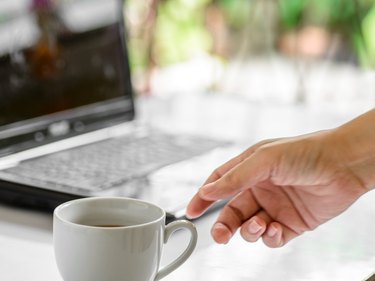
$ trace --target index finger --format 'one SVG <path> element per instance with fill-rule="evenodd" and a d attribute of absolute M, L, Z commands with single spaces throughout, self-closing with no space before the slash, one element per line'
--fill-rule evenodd
<path fill-rule="evenodd" d="M 199 194 L 199 192 L 194 195 L 194 196 L 189 203 L 186 210 L 186 215 L 190 218 L 196 218 L 200 216 L 211 206 L 215 203 L 215 201 L 207 200 L 203 199 Z M 209 177 L 205 182 L 203 185 L 204 186 L 221 178 L 223 174 L 233 166 L 234 166 L 243 161 L 242 157 L 246 157 L 241 154 L 240 155 L 227 162 L 223 165 L 216 169 Z"/>
<path fill-rule="evenodd" d="M 226 173 L 219 179 L 200 188 L 198 193 L 200 198 L 203 200 L 212 201 L 216 201 L 230 198 L 244 190 L 255 186 L 259 183 L 264 181 L 270 178 L 275 165 L 278 161 L 279 155 L 280 154 L 271 149 L 266 148 L 264 149 L 259 149 L 243 161 Z"/>
<path fill-rule="evenodd" d="M 261 146 L 275 141 L 279 139 L 269 139 L 260 142 L 252 146 L 237 156 L 228 161 L 213 171 L 213 172 L 208 178 L 203 185 L 204 186 L 210 183 L 214 182 L 218 180 L 229 171 L 239 164 L 241 163 L 256 151 L 260 146 Z M 191 200 L 187 207 L 186 211 L 186 215 L 190 218 L 196 218 L 200 216 L 216 202 L 216 200 L 211 200 L 203 199 L 198 192 Z"/>

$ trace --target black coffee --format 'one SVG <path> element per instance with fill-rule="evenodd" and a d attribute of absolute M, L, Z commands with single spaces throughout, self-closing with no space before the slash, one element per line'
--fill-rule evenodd
<path fill-rule="evenodd" d="M 94 225 L 92 226 L 97 227 L 112 228 L 121 227 L 125 227 L 128 225 L 114 225 L 116 224 L 112 225 L 101 224 L 99 225 Z"/>

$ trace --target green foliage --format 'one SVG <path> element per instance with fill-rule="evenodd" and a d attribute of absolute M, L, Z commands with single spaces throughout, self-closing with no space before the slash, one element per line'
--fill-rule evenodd
<path fill-rule="evenodd" d="M 358 38 L 355 38 L 355 41 L 359 55 L 361 61 L 363 66 L 375 68 L 375 5 L 372 8 L 363 20 L 361 25 L 362 29 L 362 36 L 358 36 Z"/>
<path fill-rule="evenodd" d="M 208 50 L 210 46 L 210 38 L 208 33 L 204 26 L 204 7 L 207 1 L 205 0 L 175 0 L 173 1 L 165 1 L 159 6 L 158 13 L 158 18 L 155 31 L 155 52 L 157 53 L 158 65 L 164 65 L 171 64 L 189 58 L 195 53 Z"/>
<path fill-rule="evenodd" d="M 247 1 L 241 0 L 213 0 L 212 3 L 218 5 L 223 11 L 225 15 L 226 21 L 230 29 L 235 30 L 242 29 L 248 21 L 249 15 L 254 1 L 246 0 Z"/>
<path fill-rule="evenodd" d="M 297 29 L 302 26 L 308 24 L 321 26 L 332 32 L 339 32 L 346 42 L 352 42 L 352 48 L 356 53 L 361 64 L 367 66 L 375 66 L 375 8 L 373 0 L 280 0 L 280 22 L 283 29 Z"/>
<path fill-rule="evenodd" d="M 282 25 L 286 28 L 289 29 L 295 28 L 300 24 L 306 4 L 306 0 L 280 0 L 279 4 L 280 6 L 280 16 Z"/>
<path fill-rule="evenodd" d="M 155 25 L 152 31 L 152 46 L 150 51 L 146 49 L 150 46 L 140 38 L 132 38 L 129 45 L 133 68 L 149 68 L 151 58 L 159 65 L 163 66 L 183 61 L 200 52 L 208 52 L 212 46 L 212 36 L 206 28 L 206 9 L 208 5 L 216 5 L 223 13 L 228 30 L 234 32 L 243 30 L 249 22 L 249 17 L 253 8 L 263 0 L 159 0 Z M 305 25 L 316 25 L 321 26 L 332 32 L 339 32 L 347 42 L 351 42 L 353 47 L 363 65 L 375 65 L 375 0 L 272 0 L 278 3 L 280 25 L 281 30 L 297 29 Z M 144 9 L 146 4 L 137 0 L 128 0 L 128 5 L 136 5 Z"/>
<path fill-rule="evenodd" d="M 287 28 L 295 28 L 307 22 L 311 24 L 321 25 L 330 29 L 338 29 L 353 25 L 355 21 L 360 20 L 373 4 L 369 1 L 365 0 L 360 1 L 358 0 L 280 0 L 280 6 L 281 24 Z"/>
<path fill-rule="evenodd" d="M 146 54 L 146 50 L 144 50 L 144 43 L 142 39 L 140 38 L 130 38 L 132 39 L 128 41 L 128 49 L 130 60 L 130 65 L 131 69 L 136 70 L 143 70 L 143 69 L 148 67 L 149 65 L 149 59 Z"/>

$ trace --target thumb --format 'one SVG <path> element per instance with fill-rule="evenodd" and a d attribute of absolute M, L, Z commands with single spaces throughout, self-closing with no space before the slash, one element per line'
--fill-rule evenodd
<path fill-rule="evenodd" d="M 212 201 L 229 198 L 246 189 L 252 187 L 258 183 L 270 178 L 273 160 L 270 153 L 265 152 L 267 151 L 262 149 L 255 152 L 242 162 L 232 168 L 219 179 L 213 182 L 207 184 L 201 187 L 198 193 L 202 199 Z"/>

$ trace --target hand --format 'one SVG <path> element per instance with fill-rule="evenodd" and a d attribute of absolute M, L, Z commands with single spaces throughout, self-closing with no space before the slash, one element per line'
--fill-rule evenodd
<path fill-rule="evenodd" d="M 351 130 L 355 124 L 339 130 L 322 131 L 307 135 L 296 137 L 263 141 L 251 147 L 236 157 L 215 170 L 187 207 L 187 215 L 192 218 L 198 217 L 203 213 L 215 202 L 222 199 L 232 198 L 224 207 L 212 229 L 212 236 L 217 243 L 227 243 L 239 227 L 243 238 L 250 242 L 254 242 L 261 238 L 268 247 L 280 247 L 292 239 L 307 231 L 312 230 L 341 213 L 369 189 L 369 183 L 362 177 L 366 173 L 363 168 L 363 155 L 354 153 L 350 141 L 346 141 L 343 131 Z M 373 174 L 375 169 L 373 164 Z"/>

